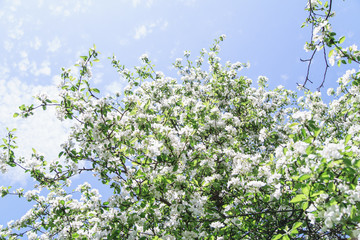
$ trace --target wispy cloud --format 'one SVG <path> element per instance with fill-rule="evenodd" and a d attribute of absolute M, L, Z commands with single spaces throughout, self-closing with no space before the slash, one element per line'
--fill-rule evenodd
<path fill-rule="evenodd" d="M 38 0 L 38 7 L 42 7 L 44 2 L 44 0 Z"/>
<path fill-rule="evenodd" d="M 30 66 L 31 64 L 29 60 L 27 52 L 23 51 L 21 52 L 20 53 L 21 59 L 17 65 L 19 70 L 19 71 L 24 72 L 25 72 L 32 66 Z"/>
<path fill-rule="evenodd" d="M 14 45 L 14 43 L 12 41 L 6 40 L 3 42 L 4 49 L 9 52 L 13 49 Z"/>
<path fill-rule="evenodd" d="M 158 21 L 147 24 L 144 24 L 135 28 L 135 30 L 134 39 L 138 40 L 139 39 L 144 38 L 148 35 L 152 33 L 155 28 L 160 28 L 158 29 L 164 30 L 167 28 L 168 24 L 168 22 L 163 20 L 156 20 Z"/>
<path fill-rule="evenodd" d="M 61 2 L 57 2 L 49 6 L 49 10 L 50 10 L 52 14 L 57 15 L 65 16 L 66 17 L 71 15 L 75 13 L 83 13 L 87 11 L 93 4 L 93 0 L 79 0 L 75 1 L 69 0 L 62 0 Z"/>
<path fill-rule="evenodd" d="M 8 36 L 13 39 L 19 39 L 23 36 L 24 32 L 20 27 L 21 26 L 15 26 L 14 28 L 9 31 Z"/>
<path fill-rule="evenodd" d="M 9 66 L 8 68 L 7 63 L 2 63 L 4 64 L 0 65 L 0 80 L 2 80 L 8 78 L 10 71 Z"/>
<path fill-rule="evenodd" d="M 38 36 L 36 36 L 30 43 L 30 47 L 36 50 L 37 50 L 42 46 L 42 42 Z"/>
<path fill-rule="evenodd" d="M 12 38 L 10 39 L 16 40 L 20 39 L 24 34 L 23 26 L 24 24 L 24 20 L 23 16 L 19 16 L 17 13 L 18 9 L 21 5 L 22 4 L 20 0 L 15 0 L 11 1 L 5 1 L 1 3 L 2 7 L 1 11 L 0 12 L 0 20 L 7 25 L 7 29 L 2 29 L 7 32 L 7 37 Z"/>
<path fill-rule="evenodd" d="M 8 31 L 8 37 L 12 38 L 10 39 L 15 39 L 17 40 L 21 38 L 24 34 L 24 30 L 22 28 L 23 24 L 23 20 L 21 19 L 13 19 L 13 15 L 10 15 L 9 18 L 11 19 L 9 19 L 12 26 Z"/>
<path fill-rule="evenodd" d="M 148 7 L 151 7 L 154 1 L 152 0 L 132 0 L 132 3 L 134 7 L 136 7 L 140 5 L 144 6 L 142 5 L 144 5 Z"/>
<path fill-rule="evenodd" d="M 60 39 L 57 37 L 56 36 L 53 40 L 48 42 L 48 46 L 47 51 L 50 52 L 56 52 L 61 46 L 62 45 Z"/>
<path fill-rule="evenodd" d="M 180 2 L 184 4 L 184 5 L 191 6 L 195 5 L 195 4 L 197 0 L 177 0 Z"/>
<path fill-rule="evenodd" d="M 36 76 L 43 75 L 50 76 L 51 74 L 50 62 L 48 61 L 44 61 L 40 64 L 40 68 L 39 66 L 38 68 L 36 64 L 33 65 L 33 69 L 31 71 L 32 74 Z"/>
<path fill-rule="evenodd" d="M 289 77 L 287 74 L 283 74 L 280 76 L 282 80 L 286 81 L 290 78 Z"/>
<path fill-rule="evenodd" d="M 46 60 L 41 62 L 39 66 L 38 66 L 37 62 L 29 60 L 28 53 L 24 51 L 22 51 L 20 52 L 21 60 L 16 64 L 19 71 L 23 73 L 21 74 L 28 77 L 29 73 L 33 74 L 35 76 L 44 75 L 49 76 L 51 73 L 50 62 Z"/>
<path fill-rule="evenodd" d="M 115 81 L 111 83 L 106 86 L 105 90 L 107 94 L 112 94 L 121 93 L 124 87 L 126 87 L 126 83 L 125 79 L 124 81 L 118 80 L 120 81 Z"/>
<path fill-rule="evenodd" d="M 144 37 L 153 31 L 151 30 L 153 29 L 149 29 L 146 25 L 142 25 L 138 27 L 137 27 L 135 31 L 134 39 L 139 39 Z"/>

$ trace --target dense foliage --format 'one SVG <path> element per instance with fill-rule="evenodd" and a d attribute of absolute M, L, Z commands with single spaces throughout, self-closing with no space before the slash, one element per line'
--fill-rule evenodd
<path fill-rule="evenodd" d="M 320 92 L 304 91 L 304 96 L 298 98 L 296 93 L 280 86 L 272 90 L 267 88 L 267 77 L 259 76 L 257 88 L 251 80 L 238 74 L 247 64 L 226 62 L 223 66 L 218 54 L 225 36 L 221 36 L 208 51 L 203 49 L 194 63 L 188 51 L 184 53 L 185 60 L 177 59 L 174 65 L 181 79 L 174 79 L 156 71 L 147 55 L 140 57 L 144 64 L 130 71 L 113 56 L 112 65 L 129 84 L 121 95 L 101 97 L 99 90 L 91 87 L 91 68 L 99 55 L 94 46 L 78 64 L 81 76 L 75 77 L 68 69 L 63 69 L 59 101 L 49 99 L 45 93 L 38 96 L 39 106 L 20 106 L 20 116 L 29 117 L 37 107 L 56 107 L 59 120 L 70 119 L 73 123 L 68 142 L 63 144 L 57 160 L 48 162 L 43 156 L 35 151 L 30 158 L 16 157 L 13 151 L 16 147 L 14 130 L 10 130 L 1 148 L 0 167 L 4 173 L 8 167 L 21 166 L 37 183 L 33 190 L 26 192 L 3 187 L 1 195 L 16 194 L 36 204 L 23 217 L 0 229 L 0 237 L 15 239 L 24 234 L 30 239 L 245 239 L 345 239 L 350 236 L 358 237 L 360 233 L 360 147 L 360 113 L 359 70 L 349 70 L 338 80 L 339 88 L 326 91 L 333 99 L 328 103 L 323 102 Z M 311 42 L 304 47 L 315 52 L 331 48 L 330 61 L 343 63 L 360 60 L 360 54 L 356 47 L 340 48 L 343 38 L 336 40 L 328 21 L 332 5 L 311 0 L 307 6 L 310 16 L 307 21 L 314 29 Z M 88 171 L 93 172 L 99 180 L 113 190 L 113 195 L 107 200 L 101 199 L 98 191 L 85 182 L 76 188 L 82 198 L 76 198 L 64 188 L 71 185 L 71 177 Z M 42 189 L 49 190 L 47 195 L 40 194 Z"/>

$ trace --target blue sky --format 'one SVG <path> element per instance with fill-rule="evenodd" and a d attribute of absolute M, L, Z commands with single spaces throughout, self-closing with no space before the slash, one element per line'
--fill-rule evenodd
<path fill-rule="evenodd" d="M 86 0 L 62 0 L 55 1 L 33 0 L 0 0 L 0 112 L 0 133 L 4 136 L 6 127 L 17 127 L 18 143 L 20 147 L 19 154 L 29 154 L 32 147 L 52 158 L 56 157 L 60 144 L 66 140 L 69 122 L 60 122 L 48 112 L 37 112 L 35 116 L 25 121 L 12 118 L 13 113 L 17 111 L 19 105 L 32 102 L 32 96 L 40 92 L 47 92 L 52 96 L 56 96 L 61 67 L 70 67 L 95 44 L 101 53 L 101 62 L 97 64 L 94 70 L 93 84 L 105 94 L 120 91 L 125 85 L 111 65 L 107 58 L 115 54 L 119 60 L 129 68 L 140 64 L 138 59 L 143 53 L 147 53 L 157 69 L 168 75 L 176 76 L 176 71 L 171 67 L 176 58 L 183 56 L 184 50 L 190 50 L 194 58 L 199 55 L 199 51 L 210 46 L 213 40 L 225 33 L 227 37 L 223 44 L 220 56 L 224 62 L 229 61 L 250 62 L 251 67 L 241 73 L 255 80 L 258 75 L 266 75 L 270 80 L 270 86 L 283 85 L 288 88 L 296 90 L 296 83 L 303 83 L 307 66 L 298 59 L 309 57 L 303 49 L 306 40 L 310 39 L 310 28 L 299 28 L 307 15 L 304 10 L 307 0 L 290 1 L 286 0 L 226 0 L 222 1 L 208 0 L 111 0 L 104 1 Z M 337 34 L 346 36 L 346 44 L 358 43 L 360 38 L 360 26 L 356 20 L 360 9 L 360 0 L 333 1 L 336 15 L 332 23 Z M 30 205 L 11 197 L 0 200 L 0 224 L 22 216 Z M 0 176 L 0 186 L 12 185 L 28 189 L 33 185 L 30 178 L 13 168 L 9 173 Z M 324 91 L 329 87 L 334 86 L 337 78 L 343 74 L 343 69 L 331 68 Z M 322 71 L 321 67 L 316 64 L 311 78 L 316 82 L 320 83 Z M 310 89 L 315 89 L 319 85 L 314 84 Z"/>

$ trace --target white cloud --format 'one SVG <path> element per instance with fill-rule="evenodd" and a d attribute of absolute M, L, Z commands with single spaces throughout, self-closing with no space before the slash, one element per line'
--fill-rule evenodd
<path fill-rule="evenodd" d="M 11 168 L 7 170 L 9 171 L 2 175 L 0 175 L 1 177 L 2 182 L 6 182 L 2 184 L 7 185 L 8 185 L 12 186 L 16 184 L 18 184 L 23 187 L 24 187 L 27 185 L 29 178 L 29 174 L 24 173 L 22 169 L 18 167 L 14 167 L 16 168 Z"/>
<path fill-rule="evenodd" d="M 4 49 L 9 52 L 13 49 L 14 45 L 15 44 L 11 41 L 5 40 L 3 43 Z"/>
<path fill-rule="evenodd" d="M 152 0 L 143 0 L 145 1 L 141 0 L 132 0 L 132 3 L 134 7 L 136 7 L 140 5 L 146 5 L 147 7 L 151 7 L 154 1 Z"/>
<path fill-rule="evenodd" d="M 33 70 L 32 68 L 31 73 L 35 75 L 36 76 L 43 75 L 50 76 L 51 72 L 50 63 L 49 61 L 43 61 L 40 66 L 40 68 L 38 68 L 36 64 L 33 64 Z"/>
<path fill-rule="evenodd" d="M 8 37 L 14 39 L 18 40 L 19 39 L 23 36 L 24 32 L 22 28 L 24 23 L 23 18 L 18 16 L 19 15 L 14 15 L 13 11 L 14 12 L 17 6 L 11 6 L 7 8 L 6 8 L 4 15 L 3 14 L 4 19 L 3 19 L 5 23 L 8 27 L 8 34 L 7 32 Z"/>
<path fill-rule="evenodd" d="M 36 76 L 43 75 L 49 76 L 51 73 L 50 62 L 46 60 L 41 62 L 40 67 L 38 67 L 38 64 L 34 61 L 31 62 L 28 57 L 28 56 L 27 52 L 23 51 L 20 52 L 21 59 L 15 66 L 17 65 L 18 69 L 26 76 L 30 73 Z"/>
<path fill-rule="evenodd" d="M 27 52 L 23 51 L 21 51 L 20 54 L 21 55 L 21 59 L 17 65 L 20 71 L 22 72 L 26 72 L 30 67 L 30 61 L 29 61 Z"/>
<path fill-rule="evenodd" d="M 21 0 L 11 0 L 13 1 L 9 1 L 7 2 L 11 2 L 12 6 L 11 4 L 10 9 L 12 11 L 16 11 L 17 10 L 17 6 L 18 8 L 21 4 Z"/>
<path fill-rule="evenodd" d="M 77 13 L 83 13 L 88 11 L 89 7 L 93 5 L 93 0 L 79 0 L 75 1 L 71 0 L 63 0 L 61 1 L 56 3 L 49 6 L 49 10 L 55 15 L 66 16 L 64 17 L 70 16 Z"/>
<path fill-rule="evenodd" d="M 68 17 L 66 16 L 70 16 L 71 13 L 69 9 L 63 6 L 59 5 L 55 5 L 50 6 L 50 9 L 54 15 L 62 15 Z"/>
<path fill-rule="evenodd" d="M 17 24 L 19 25 L 15 25 L 9 30 L 8 35 L 10 38 L 18 40 L 19 39 L 23 36 L 24 32 L 21 28 L 22 24 Z"/>
<path fill-rule="evenodd" d="M 92 82 L 95 84 L 99 84 L 103 82 L 103 75 L 105 74 L 98 72 L 92 77 Z"/>
<path fill-rule="evenodd" d="M 160 28 L 161 30 L 165 30 L 168 26 L 168 22 L 166 21 L 165 21 L 161 24 Z"/>
<path fill-rule="evenodd" d="M 44 2 L 43 0 L 38 0 L 38 6 L 39 8 L 42 7 L 42 6 Z"/>
<path fill-rule="evenodd" d="M 282 80 L 286 81 L 290 78 L 289 77 L 287 74 L 283 74 L 280 76 Z"/>
<path fill-rule="evenodd" d="M 348 37 L 351 38 L 355 35 L 353 31 L 349 31 L 347 34 Z"/>
<path fill-rule="evenodd" d="M 134 7 L 137 7 L 141 1 L 142 0 L 132 0 L 132 3 Z"/>
<path fill-rule="evenodd" d="M 148 35 L 154 31 L 152 30 L 158 27 L 162 30 L 164 30 L 167 28 L 168 24 L 168 22 L 160 19 L 155 22 L 149 23 L 150 24 L 145 24 L 140 26 L 135 29 L 134 39 L 138 40 L 139 39 L 144 38 Z"/>
<path fill-rule="evenodd" d="M 126 81 L 118 80 L 120 81 L 115 81 L 107 85 L 105 89 L 106 92 L 104 93 L 108 94 L 113 95 L 117 93 L 121 93 L 124 87 L 126 87 Z"/>
<path fill-rule="evenodd" d="M 9 75 L 10 71 L 10 70 L 7 65 L 8 64 L 2 64 L 4 65 L 0 65 L 0 80 L 6 79 Z"/>
<path fill-rule="evenodd" d="M 169 55 L 169 59 L 172 59 L 173 60 L 176 55 L 177 51 L 177 48 L 173 48 L 173 50 L 172 48 Z"/>
<path fill-rule="evenodd" d="M 123 38 L 118 41 L 118 42 L 120 46 L 124 46 L 128 45 L 130 41 L 127 39 Z"/>
<path fill-rule="evenodd" d="M 13 128 L 17 128 L 16 134 L 17 138 L 17 143 L 19 147 L 15 152 L 19 156 L 29 157 L 32 151 L 31 149 L 34 148 L 39 152 L 44 154 L 48 160 L 56 159 L 59 151 L 60 151 L 60 144 L 66 141 L 69 124 L 68 122 L 60 122 L 55 116 L 55 109 L 50 107 L 47 111 L 37 110 L 33 116 L 27 119 L 12 118 L 13 113 L 19 111 L 18 107 L 22 104 L 30 104 L 34 101 L 31 97 L 40 92 L 47 92 L 53 99 L 57 94 L 57 88 L 53 86 L 30 85 L 22 82 L 17 78 L 13 78 L 8 80 L 0 80 L 0 112 L 2 113 L 0 116 L 0 133 L 2 138 L 6 134 L 5 127 Z M 4 175 L 0 175 L 2 184 L 12 184 L 17 183 L 25 185 L 29 176 L 19 169 L 14 168 Z"/>
<path fill-rule="evenodd" d="M 63 82 L 63 80 L 60 75 L 54 75 L 52 78 L 52 83 L 56 86 Z"/>
<path fill-rule="evenodd" d="M 195 5 L 196 1 L 197 0 L 177 0 L 180 2 L 188 6 L 191 6 Z"/>
<path fill-rule="evenodd" d="M 137 28 L 136 28 L 135 32 L 134 39 L 139 39 L 144 37 L 153 31 L 146 26 L 147 25 L 143 25 L 141 26 Z"/>
<path fill-rule="evenodd" d="M 53 40 L 48 42 L 48 47 L 47 51 L 50 52 L 56 52 L 61 46 L 61 42 L 59 38 L 57 37 L 56 36 Z"/>
<path fill-rule="evenodd" d="M 41 47 L 42 43 L 39 37 L 36 36 L 33 41 L 30 42 L 30 47 L 36 50 L 37 50 Z"/>

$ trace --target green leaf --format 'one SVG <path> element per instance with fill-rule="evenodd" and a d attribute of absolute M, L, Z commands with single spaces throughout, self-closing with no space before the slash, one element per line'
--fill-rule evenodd
<path fill-rule="evenodd" d="M 334 49 L 330 50 L 330 51 L 328 55 L 329 58 L 333 55 L 334 51 Z"/>
<path fill-rule="evenodd" d="M 299 177 L 300 176 L 293 176 L 291 177 L 294 181 L 298 181 Z"/>
<path fill-rule="evenodd" d="M 14 113 L 13 116 L 15 118 L 19 116 L 21 114 L 17 113 Z"/>
<path fill-rule="evenodd" d="M 308 208 L 309 204 L 308 202 L 303 202 L 302 207 L 302 208 L 304 211 Z"/>
<path fill-rule="evenodd" d="M 334 183 L 332 182 L 331 181 L 328 185 L 328 187 L 329 191 L 334 192 L 336 188 Z"/>
<path fill-rule="evenodd" d="M 339 40 L 339 44 L 342 44 L 345 40 L 345 36 L 342 36 Z"/>
<path fill-rule="evenodd" d="M 296 222 L 295 224 L 294 222 L 292 229 L 296 229 L 303 225 L 303 223 L 301 222 Z"/>
<path fill-rule="evenodd" d="M 2 191 L 1 193 L 1 197 L 5 197 L 8 193 L 8 191 Z"/>
<path fill-rule="evenodd" d="M 315 137 L 316 137 L 320 134 L 321 130 L 321 128 L 317 127 L 314 125 L 312 129 Z"/>
<path fill-rule="evenodd" d="M 321 190 L 317 192 L 312 194 L 311 197 L 314 197 L 319 195 L 325 193 L 325 191 Z"/>
<path fill-rule="evenodd" d="M 77 233 L 73 233 L 72 236 L 72 238 L 78 238 L 80 235 Z"/>
<path fill-rule="evenodd" d="M 278 234 L 274 236 L 271 240 L 277 240 L 281 238 L 282 238 L 283 235 L 282 234 Z"/>
<path fill-rule="evenodd" d="M 93 88 L 90 90 L 96 93 L 100 93 L 100 90 L 96 88 Z"/>
<path fill-rule="evenodd" d="M 352 219 L 356 216 L 357 208 L 354 206 L 352 206 L 350 217 Z"/>
<path fill-rule="evenodd" d="M 291 203 L 296 203 L 301 202 L 307 199 L 307 197 L 303 194 L 299 194 L 295 196 L 290 202 Z"/>
<path fill-rule="evenodd" d="M 302 127 L 301 132 L 302 136 L 305 138 L 306 138 L 307 134 L 305 129 L 303 128 Z"/>
<path fill-rule="evenodd" d="M 310 187 L 311 186 L 307 185 L 301 188 L 304 195 L 308 196 L 310 191 Z"/>
<path fill-rule="evenodd" d="M 296 122 L 292 123 L 289 127 L 291 128 L 295 126 L 299 125 L 299 123 Z"/>
<path fill-rule="evenodd" d="M 349 143 L 348 142 L 352 137 L 352 135 L 351 134 L 347 134 L 345 138 L 345 144 Z"/>
<path fill-rule="evenodd" d="M 308 179 L 312 176 L 309 174 L 305 174 L 301 176 L 298 180 L 299 181 L 303 181 Z"/>
<path fill-rule="evenodd" d="M 306 154 L 308 155 L 312 154 L 314 149 L 313 146 L 309 145 L 306 150 Z"/>
<path fill-rule="evenodd" d="M 360 160 L 357 160 L 354 165 L 355 167 L 359 168 L 360 166 Z"/>
<path fill-rule="evenodd" d="M 312 140 L 315 139 L 311 136 L 307 137 L 304 141 L 304 142 L 309 144 L 314 141 Z M 310 145 L 309 147 L 311 147 Z"/>

